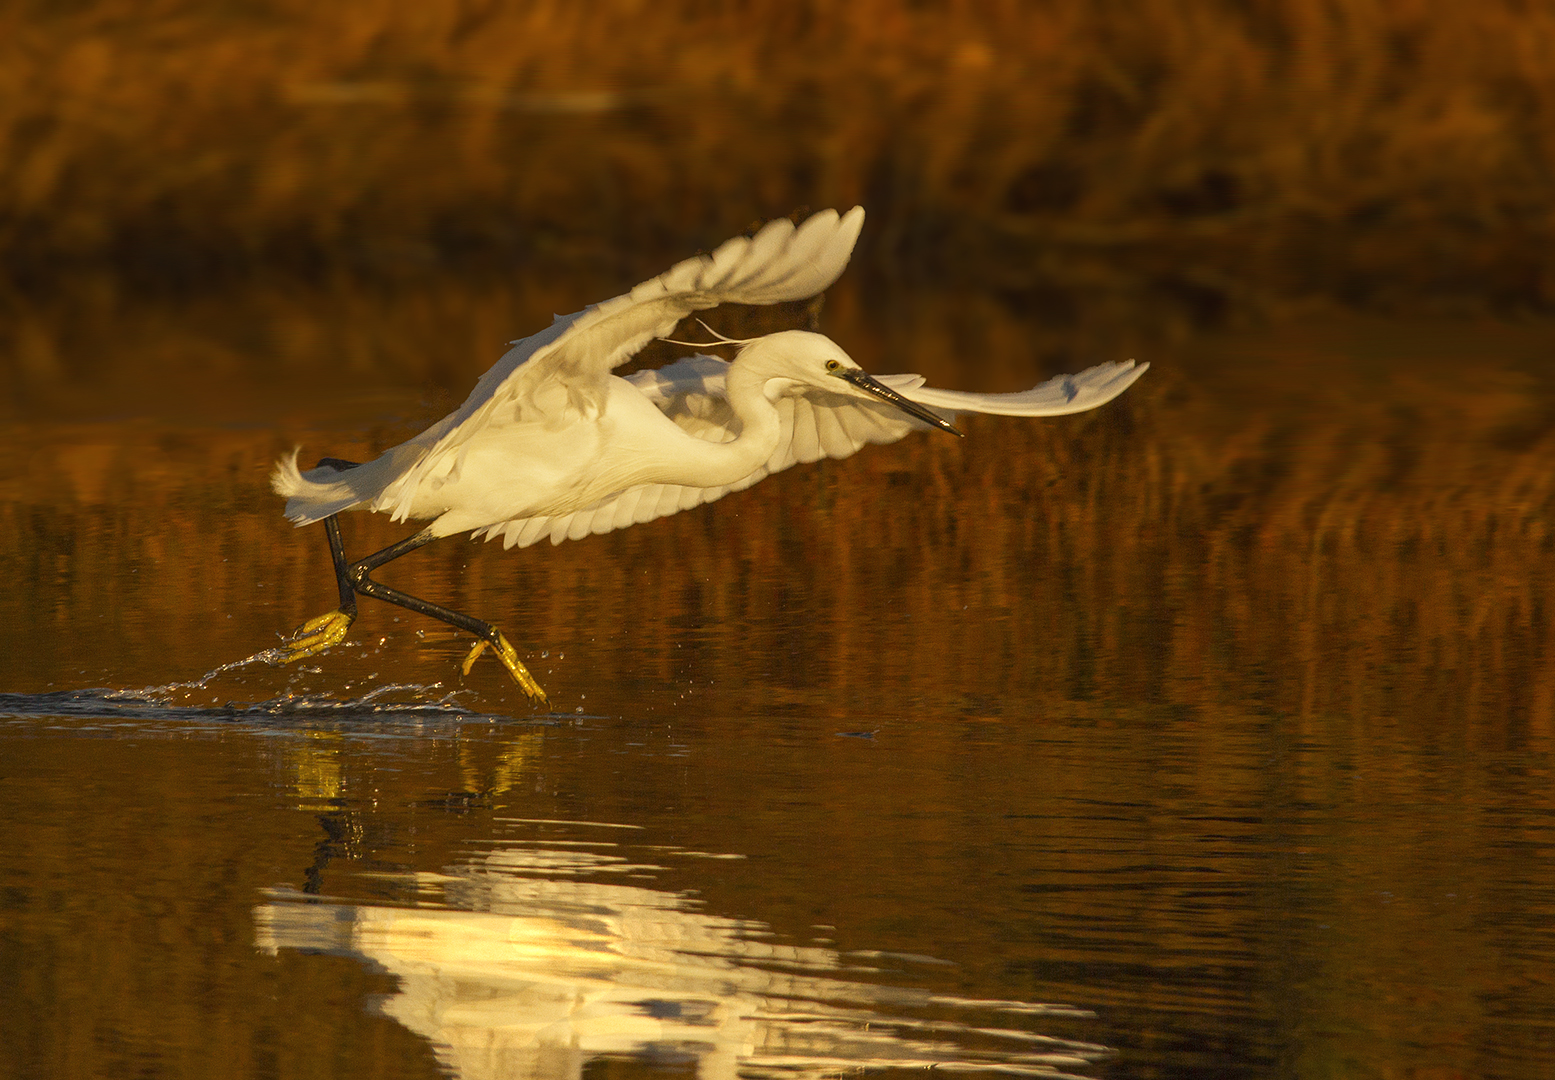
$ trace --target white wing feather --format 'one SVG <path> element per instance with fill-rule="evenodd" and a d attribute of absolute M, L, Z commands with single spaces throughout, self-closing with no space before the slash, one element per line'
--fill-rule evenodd
<path fill-rule="evenodd" d="M 786 436 L 765 465 L 731 485 L 704 488 L 669 485 L 644 485 L 627 489 L 572 514 L 501 522 L 474 534 L 492 539 L 502 536 L 505 547 L 526 546 L 548 535 L 554 544 L 642 523 L 711 502 L 797 464 L 848 457 L 867 445 L 895 442 L 915 430 L 932 430 L 886 403 L 813 391 L 779 400 L 777 404 Z M 1103 363 L 1073 375 L 1060 375 L 1022 393 L 984 394 L 927 388 L 921 375 L 907 374 L 878 376 L 880 382 L 953 420 L 959 411 L 1014 416 L 1057 416 L 1096 408 L 1122 393 L 1150 367 L 1128 361 Z M 738 422 L 725 397 L 726 361 L 698 354 L 659 369 L 637 372 L 626 378 L 684 431 L 712 442 L 727 442 L 739 437 Z"/>
<path fill-rule="evenodd" d="M 621 295 L 568 316 L 558 316 L 546 330 L 520 340 L 482 377 L 459 409 L 416 438 L 373 461 L 341 474 L 329 468 L 299 471 L 294 455 L 278 464 L 272 486 L 288 498 L 286 515 L 297 524 L 308 524 L 354 506 L 390 512 L 396 521 L 407 516 L 421 482 L 456 469 L 460 451 L 474 432 L 509 422 L 556 418 L 569 409 L 586 415 L 602 406 L 611 369 L 627 361 L 653 339 L 669 334 L 687 314 L 729 302 L 763 304 L 805 299 L 827 289 L 845 269 L 864 221 L 862 206 L 840 215 L 833 209 L 817 212 L 798 226 L 783 218 L 769 223 L 754 236 L 729 239 L 711 254 L 688 259 Z"/>
<path fill-rule="evenodd" d="M 388 485 L 372 509 L 391 509 L 396 520 L 407 515 L 419 482 L 467 440 L 469 433 L 486 429 L 506 413 L 518 422 L 542 417 L 555 404 L 538 400 L 540 393 L 564 388 L 571 407 L 585 414 L 597 412 L 603 402 L 608 374 L 656 338 L 668 335 L 686 315 L 725 303 L 767 304 L 808 298 L 830 286 L 844 271 L 864 221 L 863 207 L 855 207 L 843 216 L 830 209 L 814 214 L 798 227 L 784 218 L 767 223 L 753 238 L 737 237 L 724 242 L 710 255 L 683 260 L 661 275 L 637 285 L 627 293 L 555 321 L 547 330 L 520 341 L 483 376 L 452 418 L 452 424 L 423 457 Z"/>

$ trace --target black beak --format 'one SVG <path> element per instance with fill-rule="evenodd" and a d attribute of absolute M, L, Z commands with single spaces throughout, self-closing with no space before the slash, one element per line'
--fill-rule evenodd
<path fill-rule="evenodd" d="M 860 369 L 846 368 L 835 373 L 857 387 L 891 404 L 912 416 L 941 430 L 959 437 L 964 437 L 963 433 L 946 420 L 928 408 L 905 397 Z"/>

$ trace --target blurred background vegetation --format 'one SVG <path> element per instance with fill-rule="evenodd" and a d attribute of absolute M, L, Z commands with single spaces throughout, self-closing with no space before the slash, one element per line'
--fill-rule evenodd
<path fill-rule="evenodd" d="M 1314 302 L 1372 309 L 1465 308 L 1545 310 L 1555 297 L 1545 254 L 1553 237 L 1551 163 L 1555 142 L 1555 9 L 1519 0 L 870 0 L 845 5 L 795 0 L 569 0 L 304 3 L 300 0 L 17 0 L 0 13 L 0 271 L 29 290 L 102 264 L 135 282 L 199 284 L 268 269 L 380 273 L 427 267 L 589 264 L 683 254 L 687 239 L 712 245 L 740 226 L 799 208 L 864 203 L 873 215 L 860 257 L 874 272 L 1002 289 L 1060 315 L 1091 295 L 1124 292 L 1163 296 L 1205 322 L 1235 310 Z"/>
<path fill-rule="evenodd" d="M 265 549 L 294 544 L 263 484 L 269 461 L 305 436 L 311 451 L 342 453 L 340 428 L 379 422 L 393 401 L 399 438 L 452 407 L 507 341 L 753 223 L 804 207 L 866 205 L 871 216 L 854 269 L 829 296 L 825 322 L 868 368 L 920 371 L 938 383 L 1004 391 L 1103 359 L 1149 358 L 1157 369 L 1110 414 L 1131 428 L 1107 515 L 1092 520 L 1096 447 L 1066 452 L 1069 426 L 999 438 L 1054 464 L 1072 501 L 1076 552 L 1139 570 L 1146 630 L 1116 630 L 1116 642 L 1156 641 L 1171 611 L 1181 658 L 1133 656 L 1107 676 L 1134 693 L 1124 670 L 1187 671 L 1230 640 L 1255 672 L 1281 672 L 1281 707 L 1343 711 L 1344 688 L 1396 685 L 1479 715 L 1555 733 L 1555 634 L 1536 587 L 1551 548 L 1549 327 L 1514 345 L 1472 319 L 1450 334 L 1423 313 L 1543 313 L 1555 300 L 1547 252 L 1555 229 L 1555 8 L 1509 0 L 871 0 L 847 5 L 788 0 L 435 0 L 52 1 L 0 9 L 0 419 L 142 420 L 258 427 L 211 484 L 242 483 Z M 54 551 L 77 529 L 50 523 L 73 491 L 133 491 L 121 454 L 36 454 L 18 427 L 0 522 L 7 552 Z M 1393 317 L 1401 335 L 1358 330 L 1301 340 L 1290 317 L 1359 310 Z M 1280 332 L 1209 347 L 1195 333 L 1249 313 L 1279 318 Z M 1093 587 L 1064 594 L 1087 611 L 1125 610 L 1099 568 Z M 719 316 L 736 334 L 795 324 L 782 312 Z M 210 536 L 194 507 L 226 504 L 211 491 L 168 516 Z M 991 474 L 966 474 L 946 489 L 1003 491 Z M 1042 584 L 1025 580 L 997 603 L 1014 608 Z M 166 595 L 193 613 L 205 606 L 170 583 Z M 305 576 L 328 593 L 329 574 L 310 563 Z M 563 582 L 577 566 L 551 554 Z M 1084 684 L 1072 671 L 1043 685 Z M 23 578 L 57 580 L 28 563 Z"/>

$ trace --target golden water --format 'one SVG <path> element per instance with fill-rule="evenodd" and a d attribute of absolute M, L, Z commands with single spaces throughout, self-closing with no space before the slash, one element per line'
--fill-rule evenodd
<path fill-rule="evenodd" d="M 223 299 L 134 303 L 102 293 L 28 311 L 13 324 L 0 460 L 0 762 L 0 1056 L 14 1076 L 565 1076 L 640 1069 L 721 1075 L 962 1066 L 1100 1076 L 1543 1076 L 1555 1047 L 1551 625 L 1552 328 L 1331 322 L 1192 337 L 1055 332 L 990 297 L 832 296 L 825 326 L 872 371 L 921 370 L 938 384 L 998 391 L 1127 354 L 1153 363 L 1144 381 L 1101 412 L 1041 422 L 972 418 L 965 442 L 928 436 L 785 474 L 712 506 L 601 538 L 516 552 L 451 538 L 384 571 L 385 580 L 501 625 L 551 694 L 556 714 L 535 717 L 489 657 L 461 678 L 465 641 L 443 626 L 369 601 L 348 642 L 299 670 L 236 662 L 335 602 L 321 529 L 292 530 L 265 486 L 269 461 L 288 448 L 359 459 L 442 414 L 508 340 L 611 289 L 591 281 L 389 289 L 261 287 Z M 351 518 L 345 539 L 361 553 L 404 536 L 403 525 Z"/>

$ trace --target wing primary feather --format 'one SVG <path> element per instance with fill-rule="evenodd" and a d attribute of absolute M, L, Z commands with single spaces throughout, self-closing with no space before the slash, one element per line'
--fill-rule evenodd
<path fill-rule="evenodd" d="M 814 408 L 818 447 L 821 455 L 831 458 L 842 458 L 855 453 L 860 445 L 844 427 L 843 418 L 844 409 L 818 406 Z M 855 413 L 866 418 L 869 414 L 866 409 L 846 409 L 850 421 Z"/>
<path fill-rule="evenodd" d="M 544 516 L 529 519 L 523 522 L 521 531 L 517 535 L 517 544 L 526 547 L 536 542 L 550 532 L 550 519 Z"/>
<path fill-rule="evenodd" d="M 618 497 L 614 512 L 610 518 L 612 528 L 624 528 L 634 523 L 636 510 L 643 497 L 644 487 L 638 487 L 624 492 Z"/>
<path fill-rule="evenodd" d="M 680 489 L 672 485 L 663 485 L 660 490 L 659 496 L 656 508 L 657 512 L 655 516 L 664 516 L 676 512 L 679 508 Z"/>
<path fill-rule="evenodd" d="M 752 295 L 744 302 L 767 303 L 782 299 L 803 299 L 817 294 L 830 286 L 845 268 L 863 223 L 863 209 L 856 207 L 838 221 L 834 211 L 814 215 L 800 227 L 787 249 L 783 263 L 785 269 L 771 273 L 752 286 Z M 822 228 L 822 224 L 833 224 L 833 229 Z"/>
<path fill-rule="evenodd" d="M 741 268 L 744 272 L 725 282 L 726 287 L 736 290 L 743 290 L 770 270 L 772 264 L 790 251 L 797 230 L 787 219 L 779 219 L 768 223 L 749 240 Z"/>
<path fill-rule="evenodd" d="M 1018 416 L 1064 415 L 1094 409 L 1118 396 L 1131 385 L 1148 369 L 1149 365 L 1127 361 L 1101 364 L 1073 375 L 1057 376 L 1027 391 L 1004 394 L 984 394 L 938 389 L 924 386 L 898 389 L 906 397 L 931 407 L 956 411 Z"/>
<path fill-rule="evenodd" d="M 728 289 L 732 278 L 748 259 L 753 245 L 751 240 L 744 237 L 736 237 L 722 243 L 703 263 L 695 285 L 699 290 L 713 292 Z"/>

